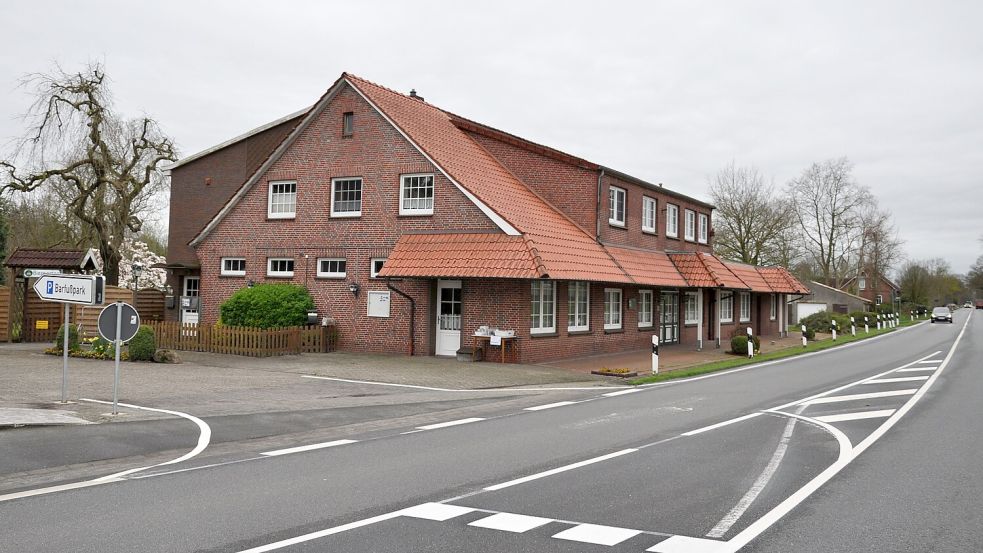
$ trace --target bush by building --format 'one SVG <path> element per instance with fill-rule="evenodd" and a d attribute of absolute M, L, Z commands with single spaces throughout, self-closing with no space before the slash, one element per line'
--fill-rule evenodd
<path fill-rule="evenodd" d="M 78 332 L 76 327 L 72 325 L 69 325 L 69 351 L 75 351 L 80 350 L 80 342 Z M 57 336 L 54 342 L 54 348 L 61 350 L 64 348 L 64 337 L 65 325 L 61 325 L 57 334 Z"/>
<path fill-rule="evenodd" d="M 232 295 L 220 308 L 222 325 L 260 328 L 273 328 L 306 325 L 308 311 L 314 310 L 314 302 L 307 290 L 300 286 L 285 284 L 263 284 L 241 289 Z"/>
<path fill-rule="evenodd" d="M 146 325 L 141 325 L 137 332 L 128 344 L 129 358 L 133 361 L 152 361 L 156 350 L 154 329 Z"/>
<path fill-rule="evenodd" d="M 731 352 L 740 355 L 747 355 L 748 351 L 748 337 L 745 335 L 738 335 L 731 338 Z M 754 348 L 756 352 L 760 352 L 760 340 L 758 336 L 754 334 L 753 339 Z"/>
<path fill-rule="evenodd" d="M 800 323 L 806 325 L 807 329 L 813 332 L 831 333 L 832 325 L 832 321 L 836 319 L 838 332 L 849 331 L 850 327 L 849 316 L 841 314 L 822 311 L 801 319 Z"/>

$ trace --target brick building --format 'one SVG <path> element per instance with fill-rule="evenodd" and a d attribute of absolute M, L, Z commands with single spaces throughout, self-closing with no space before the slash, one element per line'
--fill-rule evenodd
<path fill-rule="evenodd" d="M 891 307 L 900 296 L 900 287 L 884 275 L 874 271 L 863 271 L 858 276 L 849 278 L 840 289 L 859 296 L 871 302 L 875 307 L 884 304 Z"/>
<path fill-rule="evenodd" d="M 519 359 L 525 362 L 646 347 L 655 333 L 666 343 L 715 344 L 752 325 L 758 334 L 778 334 L 784 327 L 784 296 L 808 291 L 783 268 L 750 266 L 721 261 L 711 254 L 711 205 L 611 169 L 523 139 L 439 109 L 413 93 L 401 94 L 346 73 L 311 107 L 171 165 L 171 227 L 168 258 L 170 284 L 187 300 L 169 316 L 191 322 L 215 323 L 220 304 L 235 291 L 254 282 L 290 282 L 308 287 L 321 315 L 335 320 L 341 350 L 449 355 L 469 346 L 476 328 L 491 326 L 515 331 Z"/>

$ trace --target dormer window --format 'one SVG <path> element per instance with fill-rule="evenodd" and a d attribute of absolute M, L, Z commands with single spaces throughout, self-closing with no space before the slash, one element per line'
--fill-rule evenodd
<path fill-rule="evenodd" d="M 609 189 L 609 224 L 621 227 L 625 227 L 625 216 L 626 190 L 611 186 Z"/>
<path fill-rule="evenodd" d="M 343 115 L 343 136 L 348 137 L 353 135 L 354 117 L 354 112 L 345 112 Z"/>

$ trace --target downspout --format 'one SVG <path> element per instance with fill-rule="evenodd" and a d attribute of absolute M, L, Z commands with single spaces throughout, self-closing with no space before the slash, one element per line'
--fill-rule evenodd
<path fill-rule="evenodd" d="M 602 180 L 605 174 L 605 169 L 602 167 L 599 172 L 597 183 L 596 204 L 595 209 L 596 231 L 596 241 L 600 244 L 601 222 L 601 214 Z"/>
<path fill-rule="evenodd" d="M 386 284 L 387 288 L 392 291 L 408 300 L 410 303 L 409 339 L 409 354 L 410 356 L 414 355 L 415 329 L 415 300 L 410 296 L 392 285 L 389 279 L 387 277 Z"/>

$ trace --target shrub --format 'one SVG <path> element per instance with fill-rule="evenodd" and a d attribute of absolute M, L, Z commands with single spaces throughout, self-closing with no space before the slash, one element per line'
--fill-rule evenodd
<path fill-rule="evenodd" d="M 731 338 L 731 352 L 740 355 L 747 355 L 748 351 L 747 345 L 748 343 L 748 339 L 746 335 L 738 335 Z M 753 341 L 755 352 L 760 352 L 760 340 L 758 336 L 754 334 Z"/>
<path fill-rule="evenodd" d="M 156 348 L 154 330 L 149 326 L 145 325 L 141 325 L 134 337 L 128 342 L 129 359 L 135 361 L 152 361 Z"/>
<path fill-rule="evenodd" d="M 800 320 L 800 324 L 805 324 L 808 330 L 815 332 L 830 333 L 832 326 L 832 320 L 836 319 L 839 332 L 849 331 L 850 326 L 849 319 L 847 315 L 832 313 L 826 311 L 822 311 L 809 316 Z"/>
<path fill-rule="evenodd" d="M 69 351 L 77 351 L 81 349 L 77 328 L 73 325 L 69 325 Z M 59 329 L 57 336 L 54 342 L 54 346 L 56 349 L 63 350 L 64 346 L 64 331 L 65 325 L 62 325 Z"/>
<path fill-rule="evenodd" d="M 849 316 L 855 317 L 855 323 L 858 328 L 862 328 L 864 324 L 864 317 L 866 316 L 868 320 L 868 324 L 872 325 L 876 325 L 876 313 L 863 311 L 850 312 Z"/>
<path fill-rule="evenodd" d="M 300 286 L 285 284 L 266 284 L 240 289 L 220 306 L 221 318 L 224 325 L 260 328 L 268 328 L 305 325 L 307 321 L 307 312 L 314 309 L 314 303 L 307 290 Z"/>

